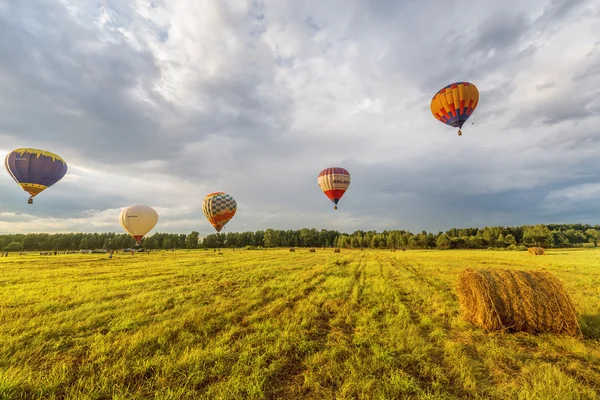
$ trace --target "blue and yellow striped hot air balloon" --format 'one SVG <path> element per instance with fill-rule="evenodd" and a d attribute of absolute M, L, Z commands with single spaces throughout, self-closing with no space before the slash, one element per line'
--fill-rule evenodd
<path fill-rule="evenodd" d="M 448 125 L 459 128 L 458 135 L 462 136 L 461 128 L 471 115 L 477 106 L 479 99 L 479 92 L 476 86 L 468 82 L 457 82 L 446 86 L 438 91 L 434 96 L 430 105 L 431 111 L 436 119 Z"/>
<path fill-rule="evenodd" d="M 29 148 L 20 148 L 13 151 L 6 156 L 5 161 L 5 168 L 13 178 L 24 190 L 30 194 L 28 201 L 29 205 L 33 203 L 33 198 L 46 189 L 56 183 L 63 178 L 67 171 L 67 164 L 62 158 L 55 154 L 44 150 Z"/>

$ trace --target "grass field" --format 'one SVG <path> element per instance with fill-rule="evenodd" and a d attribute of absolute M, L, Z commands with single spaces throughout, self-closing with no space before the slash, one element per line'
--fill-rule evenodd
<path fill-rule="evenodd" d="M 118 255 L 110 261 L 105 255 L 19 256 L 0 258 L 0 399 L 351 399 L 441 399 L 470 398 L 493 399 L 599 399 L 600 385 L 600 250 L 549 250 L 546 256 L 535 257 L 525 252 L 465 251 L 409 251 L 405 252 L 344 250 L 339 254 L 319 249 L 314 254 L 303 248 L 291 253 L 286 250 L 239 251 L 225 250 L 222 255 L 207 251 Z M 466 267 L 549 269 L 563 281 L 580 312 L 584 339 L 547 335 L 487 334 L 460 319 L 454 287 L 458 273 Z"/>

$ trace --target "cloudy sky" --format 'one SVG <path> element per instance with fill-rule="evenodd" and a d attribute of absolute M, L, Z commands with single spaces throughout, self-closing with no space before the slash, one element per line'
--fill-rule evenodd
<path fill-rule="evenodd" d="M 70 164 L 67 176 L 28 205 L 27 196 L 4 170 L 0 175 L 0 233 L 23 232 L 122 231 L 116 219 L 122 206 L 149 204 L 161 215 L 155 231 L 211 233 L 212 228 L 201 213 L 201 201 L 208 192 L 225 191 L 236 198 L 239 211 L 224 231 L 241 231 L 274 228 L 378 229 L 441 230 L 453 227 L 569 222 L 600 223 L 600 2 L 593 0 L 464 1 L 460 0 L 212 0 L 0 0 L 0 154 L 19 147 L 43 148 L 60 154 Z M 435 120 L 428 109 L 432 95 L 448 83 L 465 80 L 474 83 L 480 90 L 480 104 L 459 138 L 455 130 Z M 346 167 L 352 175 L 351 185 L 337 211 L 316 184 L 319 171 L 332 166 Z"/>

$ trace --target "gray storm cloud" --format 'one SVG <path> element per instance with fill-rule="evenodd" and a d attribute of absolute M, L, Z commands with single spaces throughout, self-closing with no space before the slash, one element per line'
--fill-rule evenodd
<path fill-rule="evenodd" d="M 61 154 L 71 166 L 68 176 L 38 197 L 33 207 L 25 204 L 26 196 L 5 172 L 0 175 L 0 232 L 121 231 L 116 218 L 120 207 L 143 203 L 161 210 L 158 231 L 211 233 L 211 227 L 201 214 L 201 201 L 206 194 L 221 189 L 235 196 L 240 210 L 226 228 L 235 231 L 275 228 L 385 229 L 440 230 L 452 227 L 561 222 L 600 222 L 594 207 L 600 195 L 595 186 L 599 167 L 600 77 L 600 5 L 592 1 L 456 1 L 451 8 L 444 1 L 312 1 L 212 2 L 186 0 L 125 3 L 120 1 L 0 2 L 0 149 L 5 153 L 17 147 L 40 147 Z M 429 102 L 437 89 L 460 79 L 477 84 L 482 98 L 462 137 L 430 116 Z M 337 212 L 315 183 L 320 169 L 342 165 L 352 173 L 352 183 Z"/>

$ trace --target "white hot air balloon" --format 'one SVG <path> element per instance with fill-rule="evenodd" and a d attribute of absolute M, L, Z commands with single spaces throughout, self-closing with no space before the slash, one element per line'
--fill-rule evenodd
<path fill-rule="evenodd" d="M 133 205 L 122 210 L 119 217 L 119 221 L 124 230 L 134 238 L 136 239 L 136 246 L 138 246 L 142 238 L 152 230 L 158 221 L 158 214 L 153 208 L 143 205 Z"/>

